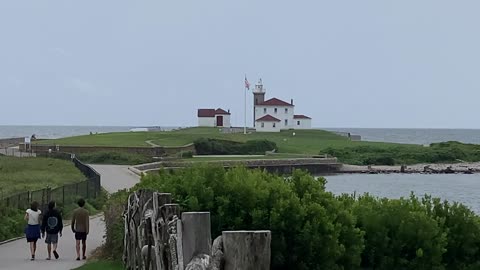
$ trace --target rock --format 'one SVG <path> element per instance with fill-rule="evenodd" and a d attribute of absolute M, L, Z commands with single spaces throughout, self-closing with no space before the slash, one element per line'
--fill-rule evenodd
<path fill-rule="evenodd" d="M 201 254 L 201 255 L 194 256 L 190 262 L 187 265 L 185 269 L 186 270 L 208 270 L 208 267 L 210 263 L 210 256 L 205 254 Z"/>
<path fill-rule="evenodd" d="M 223 269 L 224 265 L 224 258 L 223 239 L 221 235 L 214 240 L 212 247 L 212 256 L 210 265 L 208 269 L 209 270 L 219 270 Z"/>

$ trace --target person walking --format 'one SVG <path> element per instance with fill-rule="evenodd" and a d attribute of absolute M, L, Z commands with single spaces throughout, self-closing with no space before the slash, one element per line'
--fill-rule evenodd
<path fill-rule="evenodd" d="M 62 237 L 63 223 L 62 217 L 60 213 L 56 208 L 56 203 L 52 200 L 48 205 L 48 211 L 44 214 L 41 226 L 42 238 L 45 238 L 45 242 L 47 245 L 47 249 L 48 255 L 47 260 L 51 260 L 52 248 L 53 244 L 53 254 L 56 260 L 59 256 L 57 249 L 59 236 Z M 44 236 L 46 232 L 46 237 Z"/>
<path fill-rule="evenodd" d="M 31 261 L 35 260 L 35 254 L 37 246 L 36 244 L 38 240 L 41 236 L 40 231 L 41 210 L 38 209 L 39 205 L 35 200 L 31 204 L 30 208 L 26 210 L 25 219 L 27 222 L 27 226 L 25 230 L 26 239 L 29 244 L 31 253 Z"/>
<path fill-rule="evenodd" d="M 72 216 L 71 227 L 72 230 L 75 235 L 76 243 L 77 261 L 80 260 L 80 242 L 82 242 L 82 259 L 85 260 L 86 258 L 86 242 L 87 236 L 89 232 L 89 211 L 84 208 L 85 204 L 85 199 L 79 199 L 78 204 L 79 208 L 75 209 Z"/>

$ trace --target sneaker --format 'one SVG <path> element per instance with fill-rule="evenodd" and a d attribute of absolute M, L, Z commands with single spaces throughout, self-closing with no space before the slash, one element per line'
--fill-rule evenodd
<path fill-rule="evenodd" d="M 76 260 L 79 261 L 80 261 L 80 257 L 77 257 Z"/>
<path fill-rule="evenodd" d="M 83 260 L 86 260 L 88 258 L 85 256 L 83 256 Z"/>
<path fill-rule="evenodd" d="M 56 260 L 57 259 L 59 258 L 59 255 L 55 249 L 53 252 L 53 254 Z"/>

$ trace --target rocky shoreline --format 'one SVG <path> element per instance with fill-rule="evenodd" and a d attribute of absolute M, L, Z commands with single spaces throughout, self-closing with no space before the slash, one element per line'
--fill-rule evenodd
<path fill-rule="evenodd" d="M 344 164 L 338 173 L 366 174 L 388 174 L 392 173 L 419 174 L 469 174 L 480 173 L 480 162 L 475 162 L 473 163 L 465 163 L 443 164 L 426 164 L 404 165 L 391 166 L 371 165 L 360 166 L 356 165 L 352 165 Z"/>

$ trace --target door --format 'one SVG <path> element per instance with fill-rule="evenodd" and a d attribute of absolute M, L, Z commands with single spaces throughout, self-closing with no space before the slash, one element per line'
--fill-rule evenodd
<path fill-rule="evenodd" d="M 223 127 L 223 116 L 217 116 L 216 119 L 216 125 L 220 127 Z"/>

